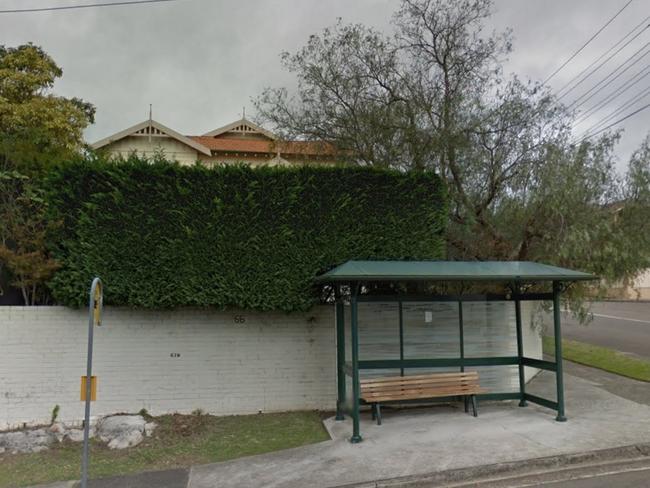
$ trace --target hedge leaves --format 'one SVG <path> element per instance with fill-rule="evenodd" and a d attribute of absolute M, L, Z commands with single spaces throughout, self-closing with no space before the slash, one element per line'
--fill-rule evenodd
<path fill-rule="evenodd" d="M 188 306 L 237 307 L 260 310 L 306 310 L 319 300 L 312 278 L 349 259 L 439 259 L 444 257 L 445 193 L 439 178 L 431 173 L 405 173 L 376 169 L 335 167 L 253 168 L 243 165 L 208 168 L 199 166 L 185 167 L 162 161 L 152 163 L 135 159 L 121 163 L 83 161 L 67 164 L 53 171 L 48 179 L 50 217 L 64 223 L 48 238 L 55 257 L 63 265 L 49 285 L 56 300 L 64 305 L 85 306 L 89 283 L 96 274 L 104 280 L 106 304 L 153 308 Z"/>

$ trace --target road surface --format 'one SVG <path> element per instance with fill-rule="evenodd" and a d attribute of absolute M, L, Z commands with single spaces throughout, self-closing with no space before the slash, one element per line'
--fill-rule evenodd
<path fill-rule="evenodd" d="M 610 348 L 626 353 L 630 353 L 650 360 L 650 302 L 594 302 L 591 308 L 594 320 L 586 325 L 581 325 L 568 314 L 563 314 L 562 328 L 563 338 Z"/>
<path fill-rule="evenodd" d="M 650 484 L 650 468 L 637 471 L 632 471 L 607 475 L 560 482 L 542 483 L 540 486 L 548 488 L 647 488 Z"/>

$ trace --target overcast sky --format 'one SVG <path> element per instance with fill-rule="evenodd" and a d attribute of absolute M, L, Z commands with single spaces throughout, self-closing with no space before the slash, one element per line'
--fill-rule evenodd
<path fill-rule="evenodd" d="M 86 131 L 87 141 L 92 142 L 146 119 L 150 102 L 156 120 L 186 134 L 201 134 L 239 118 L 244 105 L 252 116 L 253 108 L 250 100 L 266 86 L 291 86 L 292 78 L 280 68 L 279 53 L 284 50 L 294 51 L 305 43 L 309 35 L 335 22 L 338 17 L 388 31 L 391 14 L 400 3 L 396 0 L 246 0 L 237 2 L 221 0 L 179 0 L 167 3 L 36 13 L 0 14 L 0 44 L 12 46 L 30 41 L 43 47 L 65 71 L 55 88 L 55 93 L 83 98 L 97 106 L 96 123 Z M 513 29 L 515 44 L 507 69 L 523 78 L 544 79 L 600 28 L 628 0 L 496 0 L 490 27 L 500 30 L 509 27 Z M 614 22 L 573 61 L 549 82 L 557 90 L 626 34 L 650 13 L 650 1 L 634 0 Z M 626 132 L 617 151 L 622 165 L 650 129 L 649 109 L 622 124 Z M 650 40 L 649 28 L 588 82 L 565 97 L 568 101 L 590 88 L 630 55 Z M 0 0 L 0 9 L 23 8 L 95 3 L 100 0 Z M 591 118 L 592 123 L 601 119 L 637 93 L 650 86 L 649 77 Z M 650 64 L 650 55 L 628 71 L 620 80 L 627 79 Z M 626 114 L 650 101 L 649 96 L 621 114 Z"/>

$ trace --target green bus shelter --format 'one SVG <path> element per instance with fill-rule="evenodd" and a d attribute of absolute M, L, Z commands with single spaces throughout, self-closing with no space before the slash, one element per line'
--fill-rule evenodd
<path fill-rule="evenodd" d="M 337 369 L 338 396 L 336 419 L 342 421 L 347 410 L 353 421 L 352 443 L 361 442 L 359 414 L 360 408 L 360 370 L 394 369 L 404 375 L 404 370 L 409 368 L 464 367 L 517 365 L 519 374 L 519 392 L 491 392 L 477 396 L 482 399 L 495 400 L 517 399 L 521 407 L 530 402 L 556 410 L 556 421 L 565 421 L 560 310 L 560 295 L 572 282 L 599 279 L 591 274 L 534 262 L 505 261 L 472 262 L 464 261 L 349 261 L 316 278 L 318 283 L 333 286 L 336 311 Z M 458 303 L 459 356 L 455 358 L 404 358 L 402 302 L 454 302 Z M 464 357 L 463 302 L 509 301 L 514 303 L 517 346 L 517 356 L 493 357 Z M 400 359 L 359 360 L 358 302 L 397 302 L 399 313 L 399 337 Z M 526 357 L 523 353 L 521 302 L 526 300 L 541 301 L 552 301 L 553 307 L 555 362 Z M 489 282 L 502 285 L 504 293 L 443 295 L 436 293 L 394 293 L 383 295 L 368 291 L 377 289 L 376 284 L 388 285 L 407 284 L 415 282 L 426 283 L 459 282 L 476 284 Z M 526 366 L 555 372 L 557 395 L 555 401 L 533 395 L 526 392 L 524 372 Z M 344 301 L 350 301 L 350 321 L 351 359 L 346 361 Z M 346 409 L 346 379 L 351 377 L 352 397 Z M 543 291 L 527 292 L 522 290 L 530 285 Z"/>

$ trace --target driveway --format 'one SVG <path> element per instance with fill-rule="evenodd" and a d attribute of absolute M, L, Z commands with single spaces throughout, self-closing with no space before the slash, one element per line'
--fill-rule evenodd
<path fill-rule="evenodd" d="M 650 302 L 594 302 L 591 309 L 593 316 L 593 321 L 586 325 L 581 325 L 568 314 L 564 314 L 562 331 L 564 338 L 583 342 L 618 350 L 625 353 L 630 353 L 650 360 Z"/>

